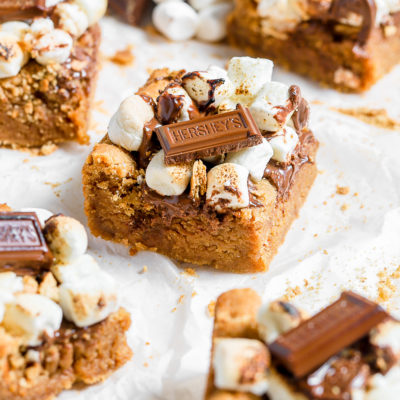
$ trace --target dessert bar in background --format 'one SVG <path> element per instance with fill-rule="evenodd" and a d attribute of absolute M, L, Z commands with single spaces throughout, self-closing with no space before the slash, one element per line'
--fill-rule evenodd
<path fill-rule="evenodd" d="M 256 55 L 270 58 L 284 67 L 316 80 L 325 85 L 347 92 L 360 92 L 368 89 L 379 79 L 388 72 L 400 61 L 400 1 L 376 0 L 347 1 L 341 0 L 295 0 L 291 1 L 281 0 L 235 0 L 235 9 L 229 18 L 228 29 L 228 37 L 232 43 Z"/>
<path fill-rule="evenodd" d="M 85 198 L 85 208 L 90 228 L 94 235 L 130 246 L 132 254 L 144 249 L 156 251 L 177 260 L 234 272 L 257 272 L 266 270 L 305 200 L 317 173 L 315 158 L 318 144 L 308 126 L 309 108 L 298 87 L 271 81 L 273 64 L 269 59 L 234 58 L 229 62 L 228 71 L 214 66 L 205 71 L 170 71 L 166 69 L 155 70 L 142 88 L 123 102 L 109 123 L 108 134 L 93 150 L 83 167 L 83 187 Z"/>
<path fill-rule="evenodd" d="M 4 205 L 0 205 L 0 399 L 5 400 L 45 400 L 53 398 L 62 391 L 70 388 L 75 384 L 95 384 L 105 379 L 131 358 L 132 353 L 126 342 L 126 332 L 130 325 L 130 315 L 119 306 L 117 285 L 113 278 L 101 269 L 94 258 L 86 253 L 88 239 L 84 227 L 75 219 L 61 215 L 53 215 L 46 210 L 36 209 L 14 212 Z"/>
<path fill-rule="evenodd" d="M 142 20 L 143 15 L 146 9 L 151 5 L 152 1 L 150 0 L 109 0 L 109 8 L 111 12 L 118 16 L 123 20 L 133 25 L 139 25 Z"/>
<path fill-rule="evenodd" d="M 378 305 L 352 292 L 344 292 L 338 300 L 312 317 L 289 303 L 280 300 L 262 305 L 260 297 L 252 289 L 238 289 L 221 294 L 216 304 L 210 370 L 205 400 L 366 400 L 394 400 L 400 398 L 400 323 Z"/>
<path fill-rule="evenodd" d="M 17 148 L 41 147 L 47 145 L 69 141 L 75 141 L 85 145 L 89 142 L 88 129 L 91 103 L 94 95 L 98 65 L 98 49 L 100 41 L 100 30 L 97 23 L 106 11 L 107 0 L 89 0 L 51 1 L 47 0 L 27 1 L 0 1 L 0 2 L 0 145 Z"/>

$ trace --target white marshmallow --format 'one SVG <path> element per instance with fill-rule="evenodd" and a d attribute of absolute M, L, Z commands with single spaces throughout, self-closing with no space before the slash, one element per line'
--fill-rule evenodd
<path fill-rule="evenodd" d="M 30 32 L 36 37 L 38 37 L 44 35 L 53 31 L 54 29 L 54 25 L 53 21 L 49 18 L 36 18 L 32 23 L 30 27 Z"/>
<path fill-rule="evenodd" d="M 220 41 L 226 37 L 227 31 L 227 18 L 229 14 L 233 8 L 233 3 L 229 2 L 224 2 L 224 3 L 213 5 L 209 7 L 202 9 L 199 13 L 199 20 L 196 35 L 200 40 L 211 42 L 215 42 Z"/>
<path fill-rule="evenodd" d="M 6 306 L 3 322 L 4 327 L 9 331 L 16 335 L 21 336 L 25 339 L 25 343 L 30 346 L 36 346 L 41 344 L 43 333 L 53 337 L 54 332 L 60 328 L 63 316 L 61 308 L 54 302 L 47 297 L 35 294 L 30 294 L 22 293 L 15 296 L 15 301 Z"/>
<path fill-rule="evenodd" d="M 190 0 L 188 1 L 191 6 L 197 10 L 202 10 L 206 8 L 208 8 L 214 5 L 224 2 L 226 2 L 226 0 Z"/>
<path fill-rule="evenodd" d="M 21 211 L 24 212 L 32 212 L 36 213 L 37 216 L 42 227 L 42 229 L 45 225 L 45 222 L 51 217 L 54 215 L 53 213 L 48 210 L 40 208 L 22 208 Z"/>
<path fill-rule="evenodd" d="M 275 134 L 269 138 L 269 142 L 274 152 L 272 159 L 279 162 L 285 163 L 289 161 L 291 156 L 299 141 L 296 131 L 288 126 L 285 128 L 279 131 Z"/>
<path fill-rule="evenodd" d="M 267 59 L 244 57 L 235 57 L 230 60 L 228 67 L 228 75 L 235 87 L 235 96 L 245 105 L 250 104 L 264 85 L 266 83 L 271 81 L 273 66 L 273 62 Z"/>
<path fill-rule="evenodd" d="M 264 174 L 265 169 L 267 165 L 273 154 L 273 150 L 271 146 L 267 140 L 263 139 L 262 143 L 256 146 L 246 148 L 237 152 L 233 152 L 228 154 L 225 159 L 225 163 L 232 163 L 240 165 L 244 167 L 249 170 L 251 177 L 257 180 L 261 180 Z"/>
<path fill-rule="evenodd" d="M 54 6 L 64 0 L 45 0 L 45 6 L 50 8 Z"/>
<path fill-rule="evenodd" d="M 159 4 L 154 8 L 152 16 L 153 22 L 156 28 L 169 39 L 176 41 L 188 40 L 194 36 L 196 32 L 198 24 L 198 16 L 194 9 L 184 2 L 176 1 L 166 1 Z"/>
<path fill-rule="evenodd" d="M 376 17 L 376 23 L 379 24 L 385 21 L 385 20 L 389 15 L 390 13 L 394 13 L 400 11 L 400 1 L 398 0 L 375 0 L 377 10 Z"/>
<path fill-rule="evenodd" d="M 0 34 L 0 79 L 5 78 L 16 76 L 20 71 L 27 61 L 27 56 L 22 49 L 18 43 L 18 39 L 15 34 L 1 31 Z"/>
<path fill-rule="evenodd" d="M 217 212 L 223 212 L 226 208 L 235 209 L 247 207 L 249 203 L 248 177 L 249 173 L 248 169 L 240 165 L 229 163 L 224 163 L 214 167 L 207 173 L 207 191 L 206 195 L 207 201 L 210 205 L 214 206 Z"/>
<path fill-rule="evenodd" d="M 239 102 L 233 98 L 227 98 L 221 102 L 218 108 L 218 112 L 219 114 L 227 112 L 236 110 L 237 106 Z"/>
<path fill-rule="evenodd" d="M 89 27 L 89 23 L 87 15 L 79 5 L 72 3 L 62 3 L 57 5 L 55 12 L 59 19 L 59 27 L 74 37 L 78 37 L 82 35 L 87 29 Z"/>
<path fill-rule="evenodd" d="M 18 41 L 22 40 L 25 35 L 29 30 L 30 28 L 28 24 L 24 22 L 18 21 L 10 21 L 12 22 L 7 22 L 0 25 L 0 31 L 3 32 L 7 32 L 16 36 Z"/>
<path fill-rule="evenodd" d="M 212 65 L 207 71 L 199 71 L 192 74 L 188 74 L 183 77 L 183 86 L 190 96 L 193 99 L 200 105 L 207 104 L 212 98 L 215 101 L 209 105 L 217 108 L 222 102 L 233 95 L 234 88 L 230 80 L 227 76 L 227 72 L 223 69 Z M 218 83 L 220 79 L 222 83 Z M 217 82 L 214 87 L 215 80 Z"/>
<path fill-rule="evenodd" d="M 263 305 L 259 310 L 257 316 L 258 329 L 260 337 L 267 344 L 271 343 L 284 333 L 298 326 L 306 316 L 294 306 L 289 303 L 281 301 L 276 301 Z"/>
<path fill-rule="evenodd" d="M 400 322 L 392 320 L 387 321 L 382 323 L 372 330 L 370 334 L 370 342 L 374 345 L 380 348 L 390 348 L 396 357 L 400 357 Z"/>
<path fill-rule="evenodd" d="M 4 315 L 5 309 L 5 305 L 8 303 L 13 302 L 14 298 L 14 293 L 22 291 L 24 287 L 22 278 L 17 276 L 14 272 L 4 272 L 0 274 L 0 323 L 2 322 Z"/>
<path fill-rule="evenodd" d="M 373 374 L 368 383 L 369 389 L 363 400 L 398 400 L 400 397 L 400 366 L 395 366 L 390 369 L 386 375 L 378 374 Z"/>
<path fill-rule="evenodd" d="M 63 64 L 69 57 L 72 49 L 73 43 L 72 37 L 67 33 L 60 29 L 55 29 L 47 34 L 45 34 L 35 41 L 32 52 L 32 55 L 38 63 L 43 65 L 56 64 Z"/>
<path fill-rule="evenodd" d="M 154 116 L 154 112 L 152 106 L 145 101 L 141 96 L 133 95 L 124 100 L 117 111 L 111 119 L 108 129 L 108 134 L 111 141 L 116 144 L 130 151 L 136 151 L 139 149 L 143 139 L 143 131 L 145 124 L 151 120 Z"/>
<path fill-rule="evenodd" d="M 259 396 L 266 394 L 268 387 L 267 369 L 269 365 L 269 357 L 267 349 L 263 343 L 257 340 L 238 338 L 224 338 L 215 340 L 214 354 L 213 358 L 214 378 L 215 386 L 219 389 L 243 392 L 249 392 Z"/>
<path fill-rule="evenodd" d="M 85 12 L 89 22 L 89 26 L 96 24 L 105 14 L 107 9 L 107 5 L 108 1 L 106 0 L 73 0 L 73 2 L 80 6 L 81 9 Z"/>
<path fill-rule="evenodd" d="M 167 87 L 164 91 L 159 98 L 164 94 L 168 94 L 175 97 L 179 97 L 179 102 L 182 103 L 182 107 L 179 111 L 176 122 L 181 122 L 190 120 L 190 110 L 197 109 L 192 99 L 183 87 L 177 84 L 177 85 Z"/>
<path fill-rule="evenodd" d="M 275 132 L 279 130 L 287 124 L 293 114 L 294 111 L 289 98 L 289 87 L 283 83 L 275 82 L 269 82 L 263 86 L 255 100 L 250 107 L 250 111 L 260 130 Z"/>
<path fill-rule="evenodd" d="M 163 150 L 160 150 L 152 159 L 147 167 L 145 179 L 148 186 L 161 195 L 168 196 L 181 195 L 187 187 L 190 181 L 192 170 L 192 163 L 184 164 L 180 164 L 168 166 L 165 163 L 164 159 L 165 155 Z"/>
<path fill-rule="evenodd" d="M 88 238 L 84 227 L 80 222 L 73 218 L 62 215 L 58 215 L 53 217 L 45 223 L 44 233 L 47 242 L 57 262 L 68 263 L 73 261 L 78 258 L 86 252 L 88 243 Z"/>
<path fill-rule="evenodd" d="M 94 275 L 90 275 L 85 278 L 77 276 L 62 283 L 59 288 L 60 300 L 60 304 L 63 310 L 65 318 L 73 322 L 79 327 L 85 327 L 90 326 L 103 320 L 118 309 L 118 302 L 117 285 L 113 278 L 105 272 L 99 269 Z"/>

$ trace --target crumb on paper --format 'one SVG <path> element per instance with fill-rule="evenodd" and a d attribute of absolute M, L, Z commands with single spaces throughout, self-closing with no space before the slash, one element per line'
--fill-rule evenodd
<path fill-rule="evenodd" d="M 328 255 L 328 252 L 325 248 L 323 251 L 323 254 Z"/>
<path fill-rule="evenodd" d="M 345 211 L 349 208 L 348 204 L 344 203 L 341 207 L 340 210 L 344 212 Z"/>
<path fill-rule="evenodd" d="M 147 341 L 146 343 L 145 341 L 145 345 L 148 346 L 150 345 L 150 342 Z"/>
<path fill-rule="evenodd" d="M 183 275 L 191 277 L 198 277 L 198 275 L 195 269 L 191 268 L 185 268 L 183 272 L 182 273 Z"/>
<path fill-rule="evenodd" d="M 147 272 L 148 270 L 148 268 L 145 264 L 142 269 L 139 273 L 139 274 L 143 274 Z"/>
<path fill-rule="evenodd" d="M 173 313 L 177 311 L 177 308 L 175 307 L 170 311 Z"/>
<path fill-rule="evenodd" d="M 98 112 L 104 115 L 109 116 L 110 114 L 107 110 L 104 105 L 104 100 L 97 100 L 99 101 L 95 101 L 93 105 L 93 109 Z"/>
<path fill-rule="evenodd" d="M 133 64 L 135 60 L 135 57 L 132 51 L 133 47 L 131 44 L 127 45 L 124 49 L 118 50 L 117 50 L 113 56 L 109 57 L 109 60 L 115 64 L 122 66 L 129 66 Z"/>
<path fill-rule="evenodd" d="M 216 303 L 215 301 L 211 301 L 208 305 L 207 307 L 208 313 L 208 314 L 210 317 L 214 317 L 215 315 L 215 307 Z"/>
<path fill-rule="evenodd" d="M 341 186 L 337 185 L 336 189 L 336 193 L 340 195 L 346 195 L 350 192 L 350 188 L 347 186 Z"/>
<path fill-rule="evenodd" d="M 149 367 L 149 364 L 146 362 L 144 362 L 143 365 L 145 368 Z"/>
<path fill-rule="evenodd" d="M 195 291 L 193 291 L 191 296 L 192 298 L 196 296 L 198 293 Z"/>
<path fill-rule="evenodd" d="M 283 299 L 286 301 L 290 301 L 294 299 L 294 298 L 302 293 L 300 288 L 301 287 L 297 286 L 293 288 L 289 287 L 286 289 L 286 293 L 283 295 Z"/>
<path fill-rule="evenodd" d="M 184 299 L 185 295 L 181 295 L 178 300 L 178 304 L 182 304 Z"/>

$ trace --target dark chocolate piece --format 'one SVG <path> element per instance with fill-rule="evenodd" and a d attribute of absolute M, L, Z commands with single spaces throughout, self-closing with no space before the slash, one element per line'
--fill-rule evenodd
<path fill-rule="evenodd" d="M 111 10 L 127 22 L 133 25 L 138 25 L 141 21 L 141 19 L 145 10 L 150 4 L 150 0 L 109 0 L 109 9 Z"/>
<path fill-rule="evenodd" d="M 48 247 L 41 229 L 39 221 L 35 213 L 18 212 L 0 212 L 0 270 L 11 270 L 17 273 L 19 268 L 24 269 L 28 268 L 34 270 L 49 269 L 53 259 L 52 254 Z"/>
<path fill-rule="evenodd" d="M 388 315 L 380 306 L 352 292 L 344 292 L 340 299 L 310 319 L 304 322 L 294 329 L 283 335 L 270 345 L 270 351 L 277 361 L 286 367 L 295 377 L 300 378 L 308 374 L 318 368 L 330 358 L 345 348 L 368 334 L 370 330 L 386 319 Z"/>
<path fill-rule="evenodd" d="M 44 16 L 48 9 L 45 4 L 45 0 L 0 0 L 0 23 L 17 20 L 28 20 L 40 16 Z"/>
<path fill-rule="evenodd" d="M 217 155 L 242 149 L 260 144 L 263 138 L 257 126 L 248 109 L 238 104 L 238 108 L 234 111 L 160 127 L 156 129 L 157 136 L 165 153 L 165 161 L 167 165 L 178 163 L 186 162 L 205 157 Z"/>

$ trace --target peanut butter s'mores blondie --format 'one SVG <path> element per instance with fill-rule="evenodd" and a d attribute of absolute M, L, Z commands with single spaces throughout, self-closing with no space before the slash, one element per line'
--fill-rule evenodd
<path fill-rule="evenodd" d="M 400 1 L 376 0 L 362 0 L 358 1 L 340 0 L 236 0 L 234 10 L 229 18 L 228 27 L 228 36 L 233 43 L 255 54 L 269 58 L 294 71 L 312 78 L 324 84 L 342 91 L 363 91 L 370 87 L 400 61 Z"/>
<path fill-rule="evenodd" d="M 130 359 L 132 354 L 126 342 L 126 332 L 130 325 L 130 316 L 124 309 L 119 307 L 116 283 L 111 276 L 100 269 L 95 259 L 86 253 L 87 237 L 84 228 L 77 220 L 61 215 L 52 215 L 44 210 L 14 212 L 1 205 L 0 210 L 0 399 L 5 400 L 45 400 L 52 399 L 63 390 L 69 389 L 76 383 L 92 384 L 102 381 Z"/>
<path fill-rule="evenodd" d="M 242 289 L 227 292 L 220 296 L 216 304 L 211 366 L 205 400 L 367 400 L 398 399 L 400 395 L 400 323 L 383 310 L 380 306 L 352 292 L 344 292 L 338 300 L 311 318 L 306 314 L 289 303 L 282 301 L 261 305 L 261 299 L 252 289 Z"/>
<path fill-rule="evenodd" d="M 85 198 L 85 208 L 91 230 L 95 235 L 128 245 L 133 253 L 142 249 L 151 249 L 176 259 L 200 265 L 210 265 L 222 270 L 237 272 L 254 272 L 266 270 L 305 199 L 316 176 L 315 156 L 318 144 L 308 126 L 308 105 L 297 86 L 288 86 L 271 80 L 273 65 L 269 60 L 244 57 L 231 59 L 227 71 L 218 67 L 211 67 L 206 71 L 170 71 L 166 69 L 154 71 L 145 85 L 134 95 L 125 100 L 111 120 L 107 136 L 92 150 L 83 169 L 83 187 Z"/>
<path fill-rule="evenodd" d="M 107 0 L 42 0 L 0 1 L 0 145 L 15 147 L 41 147 L 45 145 L 70 141 L 76 141 L 85 145 L 90 141 L 87 133 L 91 101 L 94 94 L 98 63 L 98 49 L 100 41 L 100 32 L 97 22 L 105 12 L 107 5 Z"/>

